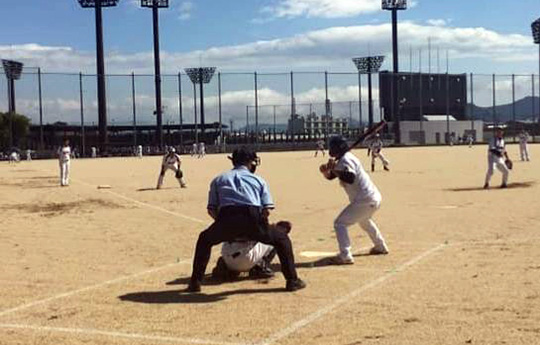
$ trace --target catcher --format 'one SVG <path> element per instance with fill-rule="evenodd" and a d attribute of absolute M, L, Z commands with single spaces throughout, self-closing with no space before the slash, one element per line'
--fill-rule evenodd
<path fill-rule="evenodd" d="M 331 259 L 331 264 L 354 264 L 348 231 L 348 227 L 354 224 L 358 224 L 366 231 L 374 245 L 370 251 L 370 255 L 388 254 L 388 248 L 382 235 L 372 218 L 373 214 L 380 208 L 382 198 L 379 191 L 363 168 L 358 158 L 350 152 L 346 141 L 341 136 L 331 138 L 329 145 L 329 155 L 335 159 L 329 159 L 328 163 L 320 166 L 320 171 L 326 179 L 331 180 L 338 178 L 349 197 L 350 203 L 343 209 L 334 222 L 334 226 L 339 247 L 339 254 Z"/>
<path fill-rule="evenodd" d="M 507 188 L 507 184 L 509 175 L 509 170 L 511 170 L 513 165 L 512 161 L 509 158 L 507 152 L 505 148 L 505 143 L 503 137 L 503 131 L 501 128 L 497 128 L 494 136 L 491 140 L 489 144 L 488 151 L 488 168 L 485 179 L 484 189 L 488 189 L 490 181 L 494 171 L 495 166 L 502 174 L 502 181 L 501 188 Z"/>
<path fill-rule="evenodd" d="M 275 275 L 270 265 L 276 254 L 274 247 L 260 242 L 243 239 L 237 239 L 236 241 L 223 243 L 221 251 L 221 256 L 212 272 L 212 277 L 217 280 L 227 281 L 236 279 L 243 272 L 248 272 L 248 276 L 254 279 L 271 278 Z M 274 224 L 269 224 L 269 228 L 288 234 L 292 227 L 291 223 L 287 221 L 280 221 Z"/>
<path fill-rule="evenodd" d="M 160 189 L 162 185 L 165 172 L 169 169 L 175 171 L 175 176 L 179 183 L 182 189 L 187 187 L 187 186 L 183 178 L 183 173 L 180 168 L 181 164 L 181 160 L 174 147 L 169 147 L 168 153 L 164 155 L 162 163 L 161 171 L 159 176 L 157 185 L 156 189 Z"/>

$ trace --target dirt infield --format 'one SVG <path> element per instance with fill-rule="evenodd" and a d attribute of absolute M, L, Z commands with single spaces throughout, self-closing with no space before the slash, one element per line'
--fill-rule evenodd
<path fill-rule="evenodd" d="M 508 189 L 498 189 L 501 174 L 495 173 L 490 191 L 482 190 L 486 166 L 486 146 L 385 149 L 392 168 L 389 173 L 379 169 L 371 175 L 384 196 L 382 206 L 375 218 L 391 249 L 390 256 L 368 256 L 369 240 L 359 227 L 350 230 L 357 262 L 349 266 L 319 266 L 317 257 L 302 256 L 305 251 L 334 252 L 337 246 L 332 227 L 334 218 L 347 201 L 336 181 L 328 182 L 319 175 L 318 166 L 326 160 L 312 152 L 263 153 L 259 173 L 268 181 L 277 206 L 271 218 L 293 221 L 292 239 L 300 275 L 309 287 L 294 293 L 284 292 L 284 279 L 280 274 L 272 280 L 244 280 L 222 284 L 205 283 L 202 294 L 183 294 L 191 269 L 191 260 L 197 235 L 210 221 L 205 209 L 209 183 L 215 175 L 231 167 L 226 155 L 213 155 L 200 159 L 184 157 L 183 169 L 189 188 L 180 189 L 171 172 L 166 175 L 163 190 L 154 190 L 159 172 L 160 157 L 73 160 L 71 186 L 59 188 L 57 161 L 0 163 L 0 262 L 0 344 L 259 344 L 344 344 L 540 344 L 540 146 L 531 145 L 532 162 L 519 162 L 517 145 L 508 148 L 515 162 Z M 354 151 L 368 167 L 365 149 Z M 210 266 L 217 260 L 218 248 L 214 249 Z M 98 189 L 98 185 L 110 185 L 111 189 Z"/>

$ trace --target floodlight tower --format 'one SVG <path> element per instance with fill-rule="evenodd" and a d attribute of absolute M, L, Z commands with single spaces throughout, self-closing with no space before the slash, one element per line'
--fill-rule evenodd
<path fill-rule="evenodd" d="M 201 67 L 197 68 L 186 68 L 185 71 L 188 75 L 193 84 L 200 84 L 200 102 L 201 130 L 201 134 L 204 141 L 205 128 L 204 107 L 204 103 L 203 84 L 206 84 L 210 82 L 214 74 L 216 67 Z"/>
<path fill-rule="evenodd" d="M 533 39 L 534 39 L 534 43 L 539 45 L 539 79 L 540 77 L 540 18 L 536 20 L 531 24 Z M 540 115 L 538 120 L 539 122 L 540 124 Z"/>
<path fill-rule="evenodd" d="M 370 56 L 366 57 L 361 57 L 352 59 L 360 74 L 367 74 L 368 78 L 368 112 L 369 116 L 368 120 L 370 129 L 373 125 L 373 113 L 372 90 L 372 73 L 378 73 L 381 66 L 384 61 L 385 56 Z"/>
<path fill-rule="evenodd" d="M 159 32 L 159 21 L 158 12 L 159 8 L 165 8 L 169 7 L 169 0 L 141 0 L 141 7 L 152 8 L 153 28 L 154 50 L 155 87 L 156 119 L 156 141 L 161 149 L 163 146 L 162 113 L 161 81 L 160 64 Z"/>
<path fill-rule="evenodd" d="M 97 78 L 98 110 L 98 122 L 101 151 L 106 152 L 108 144 L 107 119 L 106 93 L 105 78 L 105 69 L 104 62 L 103 41 L 102 14 L 102 7 L 112 7 L 116 6 L 119 0 L 77 0 L 82 8 L 95 8 L 96 43 L 96 56 Z"/>
<path fill-rule="evenodd" d="M 8 93 L 9 115 L 9 144 L 11 148 L 14 144 L 13 139 L 13 117 L 16 112 L 15 91 L 15 83 L 14 81 L 19 79 L 22 72 L 23 64 L 19 62 L 11 60 L 6 60 L 2 59 L 2 64 L 8 83 Z"/>
<path fill-rule="evenodd" d="M 391 11 L 392 15 L 392 43 L 393 65 L 393 70 L 394 76 L 399 73 L 398 50 L 398 28 L 397 11 L 407 9 L 407 0 L 382 0 L 382 9 L 385 10 Z M 396 80 L 393 84 L 393 112 L 392 117 L 394 121 L 395 139 L 397 144 L 401 143 L 400 132 L 400 120 L 399 116 L 397 95 L 398 93 L 398 84 Z"/>

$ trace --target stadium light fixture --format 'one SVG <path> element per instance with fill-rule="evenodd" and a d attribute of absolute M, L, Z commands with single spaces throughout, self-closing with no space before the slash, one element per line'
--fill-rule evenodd
<path fill-rule="evenodd" d="M 392 38 L 393 70 L 394 74 L 399 73 L 399 62 L 398 58 L 399 54 L 398 49 L 398 25 L 397 12 L 400 10 L 407 10 L 407 0 L 382 0 L 382 9 L 385 10 L 391 11 L 392 15 Z M 393 104 L 393 112 L 392 117 L 394 121 L 395 137 L 396 143 L 399 144 L 401 143 L 400 132 L 400 121 L 398 107 L 397 93 L 398 88 L 397 83 L 393 83 L 393 88 L 394 99 L 392 100 Z"/>
<path fill-rule="evenodd" d="M 196 68 L 186 68 L 185 71 L 191 81 L 194 85 L 199 84 L 200 86 L 200 100 L 201 132 L 204 141 L 205 128 L 204 99 L 203 89 L 203 85 L 210 82 L 215 72 L 216 67 L 200 67 Z"/>
<path fill-rule="evenodd" d="M 8 95 L 9 117 L 9 141 L 10 147 L 13 147 L 14 142 L 13 129 L 13 116 L 16 112 L 15 89 L 15 82 L 13 81 L 20 79 L 23 67 L 22 63 L 15 61 L 2 59 L 2 66 L 8 82 L 8 89 L 7 87 Z"/>
<path fill-rule="evenodd" d="M 163 113 L 162 106 L 161 83 L 160 60 L 159 31 L 159 8 L 165 8 L 169 7 L 169 0 L 141 0 L 141 7 L 152 9 L 153 27 L 154 55 L 154 65 L 155 87 L 155 98 L 156 108 L 155 112 L 156 116 L 156 140 L 160 148 L 163 148 L 163 134 L 162 121 Z"/>
<path fill-rule="evenodd" d="M 106 152 L 108 144 L 107 117 L 106 92 L 104 56 L 103 47 L 102 7 L 113 7 L 118 4 L 119 0 L 77 0 L 82 8 L 95 8 L 96 44 L 96 56 L 97 78 L 98 108 L 98 122 L 101 152 Z"/>
<path fill-rule="evenodd" d="M 369 56 L 367 57 L 363 57 L 353 58 L 352 60 L 356 67 L 359 73 L 363 74 L 367 74 L 368 78 L 368 124 L 370 128 L 373 126 L 373 112 L 372 89 L 372 79 L 371 75 L 378 72 L 385 58 L 384 56 Z"/>

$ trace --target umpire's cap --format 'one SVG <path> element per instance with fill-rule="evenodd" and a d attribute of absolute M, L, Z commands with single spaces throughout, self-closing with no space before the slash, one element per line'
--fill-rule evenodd
<path fill-rule="evenodd" d="M 329 145 L 329 154 L 332 156 L 336 157 L 340 157 L 345 154 L 348 150 L 349 148 L 346 140 L 341 136 L 334 136 L 330 138 Z"/>
<path fill-rule="evenodd" d="M 257 165 L 259 164 L 260 160 L 255 151 L 250 149 L 246 147 L 241 147 L 234 150 L 232 156 L 227 157 L 232 160 L 234 166 L 243 165 L 253 161 L 255 161 Z"/>

